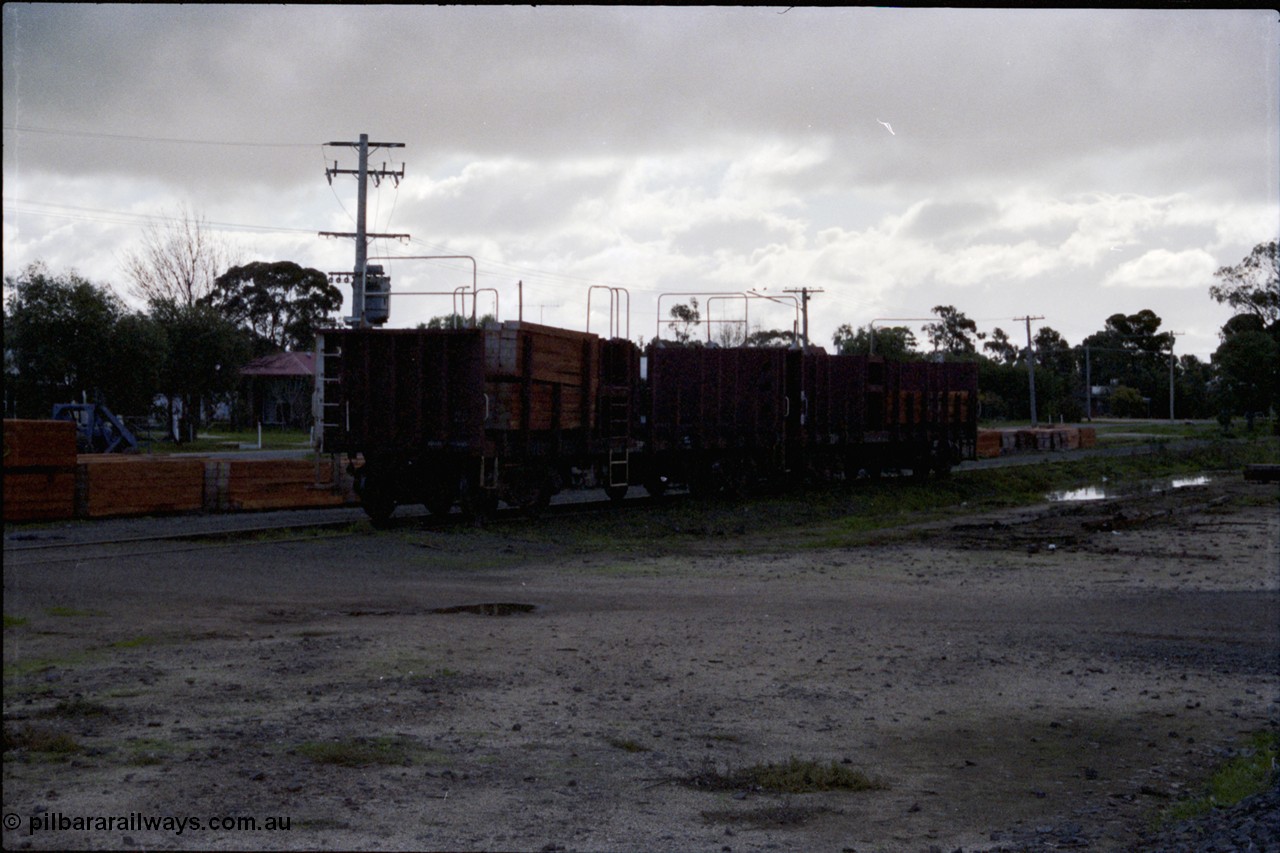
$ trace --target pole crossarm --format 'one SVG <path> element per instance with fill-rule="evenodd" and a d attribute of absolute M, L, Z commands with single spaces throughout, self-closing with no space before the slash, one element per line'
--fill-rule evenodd
<path fill-rule="evenodd" d="M 1026 323 L 1027 346 L 1027 363 L 1030 393 L 1030 412 L 1032 429 L 1038 426 L 1036 399 L 1035 370 L 1030 322 L 1034 320 L 1043 320 L 1044 316 L 1036 316 L 1028 315 L 1021 318 L 1012 318 L 1014 322 L 1022 321 Z"/>
<path fill-rule="evenodd" d="M 800 294 L 800 301 L 803 327 L 802 328 L 802 346 L 807 348 L 809 343 L 808 302 L 813 294 L 825 292 L 820 288 L 801 287 L 797 288 L 784 289 L 783 293 Z"/>
<path fill-rule="evenodd" d="M 363 235 L 366 240 L 379 239 L 389 239 L 406 240 L 410 239 L 411 235 L 404 233 L 389 234 L 379 233 L 367 233 Z M 361 236 L 358 232 L 338 232 L 320 231 L 317 236 L 336 238 L 357 238 Z"/>
<path fill-rule="evenodd" d="M 326 168 L 326 178 L 331 186 L 335 175 L 354 175 L 357 179 L 357 232 L 318 232 L 321 237 L 353 238 L 355 242 L 355 260 L 352 282 L 352 316 L 346 320 L 351 325 L 362 328 L 368 326 L 365 301 L 367 278 L 368 244 L 371 239 L 386 239 L 409 240 L 410 234 L 369 234 L 366 229 L 367 185 L 371 179 L 378 185 L 383 177 L 392 178 L 398 186 L 405 173 L 403 163 L 399 170 L 388 170 L 384 162 L 382 169 L 369 169 L 368 158 L 370 150 L 381 148 L 403 148 L 406 144 L 397 142 L 370 142 L 367 134 L 361 134 L 358 141 L 338 141 L 326 143 L 331 146 L 356 148 L 358 155 L 358 169 L 341 169 L 335 160 L 333 168 Z M 384 308 L 379 311 L 374 322 L 381 323 L 386 321 L 387 314 Z"/>

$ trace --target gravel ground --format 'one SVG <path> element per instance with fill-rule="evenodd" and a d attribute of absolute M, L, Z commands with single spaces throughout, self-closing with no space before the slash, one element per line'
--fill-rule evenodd
<path fill-rule="evenodd" d="M 74 544 L 86 526 L 5 529 L 4 848 L 664 850 L 1004 851 L 1008 850 L 1276 850 L 1276 792 L 1194 824 L 1159 827 L 1160 811 L 1195 791 L 1230 751 L 1280 721 L 1280 528 L 1275 487 L 1242 484 L 1237 477 L 1119 500 L 1045 505 L 862 533 L 838 520 L 780 528 L 759 524 L 769 502 L 742 503 L 684 519 L 667 511 L 545 519 L 543 523 L 436 531 L 409 524 L 381 534 L 363 526 L 310 538 Z M 720 789 L 696 782 L 793 758 L 863 773 L 869 789 L 777 792 L 745 781 Z M 98 539 L 164 526 L 168 536 L 205 520 L 111 522 L 91 528 Z M 201 817 L 203 826 L 144 828 L 138 820 Z M 256 818 L 257 828 L 210 828 L 211 817 Z M 288 831 L 265 828 L 268 817 L 289 817 Z M 82 819 L 115 815 L 125 822 L 107 827 Z"/>

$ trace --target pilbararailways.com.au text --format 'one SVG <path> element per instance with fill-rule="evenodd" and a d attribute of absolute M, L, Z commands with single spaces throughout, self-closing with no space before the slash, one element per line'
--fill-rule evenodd
<path fill-rule="evenodd" d="M 124 815 L 74 815 L 57 812 L 29 816 L 26 821 L 28 835 L 44 832 L 132 832 L 159 831 L 180 835 L 188 831 L 290 831 L 291 819 L 288 815 L 260 818 L 252 816 L 221 816 L 201 817 L 157 816 L 134 812 Z M 10 819 L 5 819 L 6 828 L 12 828 Z"/>

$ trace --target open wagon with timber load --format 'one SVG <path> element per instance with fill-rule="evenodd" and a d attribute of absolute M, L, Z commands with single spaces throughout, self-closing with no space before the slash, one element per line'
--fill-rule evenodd
<path fill-rule="evenodd" d="M 432 513 L 447 513 L 460 501 L 464 510 L 482 515 L 492 512 L 500 502 L 536 511 L 566 485 L 601 485 L 619 498 L 629 483 L 639 359 L 635 346 L 623 340 L 603 340 L 595 335 L 517 321 L 459 330 L 329 330 L 320 335 L 316 402 L 323 452 L 345 454 L 363 504 L 373 521 L 383 524 L 400 504 L 423 503 Z"/>

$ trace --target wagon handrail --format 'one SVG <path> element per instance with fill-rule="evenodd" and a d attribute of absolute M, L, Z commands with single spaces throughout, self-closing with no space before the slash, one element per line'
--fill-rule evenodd
<path fill-rule="evenodd" d="M 610 322 L 609 333 L 611 338 L 617 337 L 622 329 L 622 301 L 621 296 L 626 295 L 626 338 L 630 339 L 629 324 L 629 318 L 630 298 L 629 293 L 625 288 L 606 285 L 591 285 L 588 290 L 586 331 L 590 333 L 592 292 L 597 289 L 605 289 L 610 291 L 610 299 L 609 318 Z"/>
<path fill-rule="evenodd" d="M 478 267 L 475 257 L 468 255 L 421 255 L 409 256 L 399 255 L 373 256 L 367 260 L 470 260 L 473 270 L 473 281 L 471 290 L 473 297 L 479 292 L 477 288 L 478 272 Z M 451 295 L 446 293 L 406 291 L 397 295 Z M 454 311 L 455 315 L 459 314 L 456 293 L 463 288 L 456 288 L 453 292 L 455 296 Z M 475 304 L 473 300 L 473 325 L 475 322 Z M 495 289 L 495 317 L 497 317 L 496 293 Z M 465 298 L 463 305 L 465 309 Z"/>
<path fill-rule="evenodd" d="M 745 293 L 732 294 L 712 296 L 708 297 L 706 302 L 707 308 L 707 317 L 706 321 L 707 329 L 707 341 L 711 344 L 711 326 L 713 321 L 711 317 L 711 306 L 714 301 L 719 300 L 742 298 L 744 305 L 744 341 L 746 335 L 749 334 L 749 296 Z M 738 322 L 733 320 L 720 320 L 715 322 L 725 323 Z"/>
<path fill-rule="evenodd" d="M 657 297 L 657 315 L 654 341 L 661 340 L 661 333 L 660 331 L 663 320 L 661 310 L 661 304 L 664 297 L 673 296 L 724 296 L 728 297 L 742 295 L 741 293 L 730 291 L 702 291 L 698 292 L 672 292 L 660 293 Z"/>
<path fill-rule="evenodd" d="M 779 296 L 769 295 L 761 293 L 752 288 L 747 292 L 749 296 L 756 298 L 760 298 L 780 304 L 785 304 L 783 300 L 789 300 L 792 304 L 794 309 L 795 315 L 793 322 L 792 335 L 794 343 L 799 337 L 799 331 L 801 323 L 801 308 L 800 299 L 795 296 L 787 294 Z"/>

